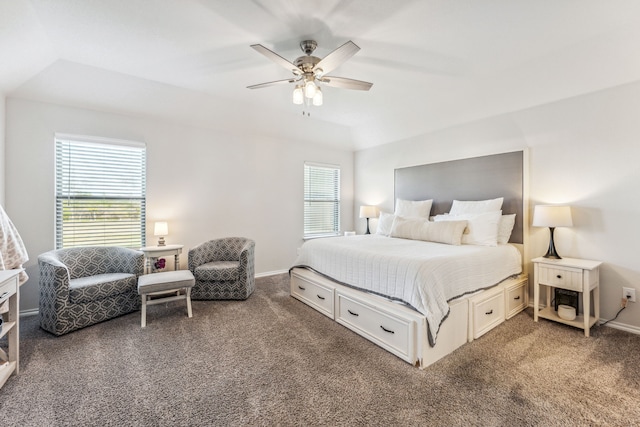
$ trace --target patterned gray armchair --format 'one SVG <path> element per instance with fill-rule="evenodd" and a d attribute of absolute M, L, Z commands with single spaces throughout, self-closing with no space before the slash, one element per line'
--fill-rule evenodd
<path fill-rule="evenodd" d="M 39 311 L 41 328 L 56 335 L 62 335 L 75 330 L 137 310 L 140 306 L 140 299 L 137 290 L 137 277 L 143 273 L 144 265 L 144 253 L 121 247 L 102 247 L 94 246 L 70 248 L 50 251 L 42 254 L 38 257 L 40 276 L 40 288 Z"/>
<path fill-rule="evenodd" d="M 201 300 L 221 300 L 225 299 L 238 300 L 247 299 L 255 289 L 255 270 L 254 261 L 255 241 L 240 237 L 228 237 L 205 242 L 191 249 L 188 254 L 188 266 L 195 278 L 195 283 L 191 295 L 192 299 Z"/>

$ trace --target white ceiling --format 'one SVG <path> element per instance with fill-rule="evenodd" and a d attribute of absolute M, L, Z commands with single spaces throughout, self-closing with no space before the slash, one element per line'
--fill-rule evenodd
<path fill-rule="evenodd" d="M 276 135 L 291 131 L 294 138 L 306 133 L 309 140 L 351 145 L 345 148 L 359 149 L 399 140 L 446 127 L 640 80 L 640 0 L 623 0 L 203 0 L 0 0 L 0 91 L 11 96 L 114 112 L 164 118 L 211 128 L 242 125 Z M 369 92 L 324 87 L 324 106 L 307 108 L 312 117 L 302 117 L 302 107 L 291 104 L 292 87 L 279 86 L 250 90 L 245 86 L 290 77 L 288 72 L 248 47 L 258 42 L 291 61 L 301 55 L 299 41 L 312 38 L 319 43 L 315 55 L 322 57 L 350 39 L 362 49 L 330 74 L 374 83 Z"/>

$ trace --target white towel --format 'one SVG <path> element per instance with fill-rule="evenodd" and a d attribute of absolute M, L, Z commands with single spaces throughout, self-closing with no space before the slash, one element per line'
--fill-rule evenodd
<path fill-rule="evenodd" d="M 28 253 L 17 230 L 1 205 L 0 205 L 0 269 L 4 270 L 22 268 L 22 264 L 28 262 Z M 23 270 L 19 277 L 20 286 L 29 278 Z"/>

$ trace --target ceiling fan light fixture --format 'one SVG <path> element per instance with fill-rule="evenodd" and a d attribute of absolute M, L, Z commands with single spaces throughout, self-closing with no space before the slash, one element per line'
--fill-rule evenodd
<path fill-rule="evenodd" d="M 313 99 L 317 91 L 317 87 L 313 80 L 307 80 L 305 84 L 304 91 L 305 97 L 308 98 Z"/>
<path fill-rule="evenodd" d="M 303 103 L 304 99 L 302 85 L 297 85 L 294 90 L 293 93 L 293 103 L 296 105 L 300 105 Z"/>
<path fill-rule="evenodd" d="M 323 103 L 323 95 L 320 87 L 318 87 L 315 94 L 313 98 L 313 105 L 316 106 L 321 106 Z"/>

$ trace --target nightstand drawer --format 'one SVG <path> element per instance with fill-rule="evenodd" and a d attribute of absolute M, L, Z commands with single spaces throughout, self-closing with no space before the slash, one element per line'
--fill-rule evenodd
<path fill-rule="evenodd" d="M 0 303 L 4 302 L 7 299 L 12 295 L 16 293 L 18 284 L 18 276 L 14 276 L 9 279 L 0 285 Z"/>
<path fill-rule="evenodd" d="M 541 284 L 555 287 L 582 292 L 583 290 L 583 269 L 564 267 L 556 267 L 539 263 L 538 271 L 539 277 L 538 282 Z"/>

